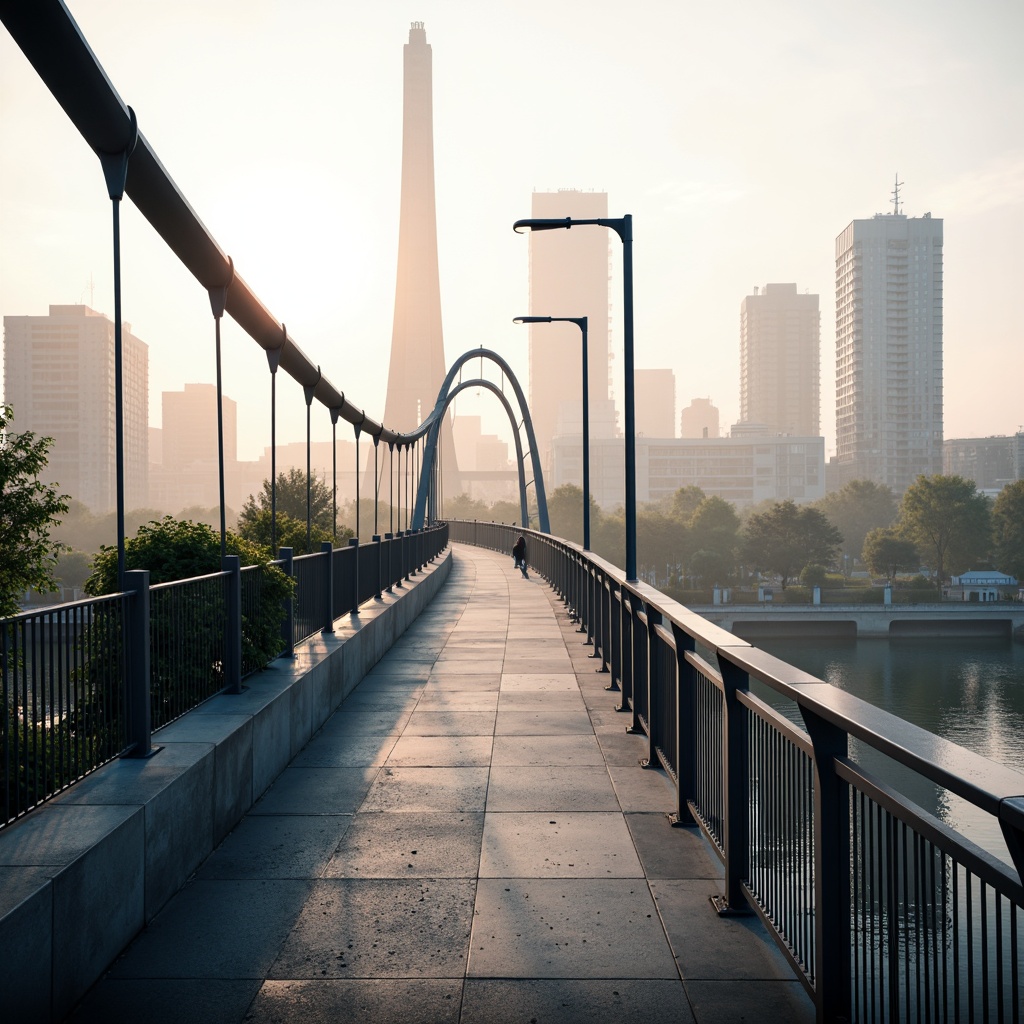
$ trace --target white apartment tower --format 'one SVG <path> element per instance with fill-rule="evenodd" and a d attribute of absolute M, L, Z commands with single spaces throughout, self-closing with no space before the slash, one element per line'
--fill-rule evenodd
<path fill-rule="evenodd" d="M 44 481 L 58 484 L 61 492 L 81 501 L 98 515 L 116 508 L 116 461 L 114 322 L 85 305 L 49 305 L 49 316 L 4 316 L 4 395 L 14 410 L 13 429 L 54 438 Z M 148 345 L 132 335 L 130 324 L 122 324 L 125 508 L 144 508 L 148 503 Z"/>
<path fill-rule="evenodd" d="M 890 487 L 900 496 L 918 475 L 942 472 L 943 420 L 942 333 L 942 265 L 943 221 L 928 214 L 916 219 L 897 212 L 853 221 L 836 239 L 836 414 L 838 483 L 864 478 Z"/>
<path fill-rule="evenodd" d="M 740 380 L 741 422 L 763 425 L 767 433 L 814 437 L 820 435 L 820 315 L 818 294 L 798 294 L 797 284 L 770 284 L 743 298 L 741 305 L 740 334 L 741 375 Z"/>

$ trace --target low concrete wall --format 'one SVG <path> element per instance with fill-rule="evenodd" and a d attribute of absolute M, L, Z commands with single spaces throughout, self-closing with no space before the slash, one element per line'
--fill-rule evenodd
<path fill-rule="evenodd" d="M 247 681 L 242 695 L 219 695 L 153 735 L 159 751 L 147 760 L 119 760 L 103 767 L 0 833 L 0 1020 L 22 1023 L 63 1019 L 94 982 L 208 856 L 438 592 L 451 568 L 451 548 L 401 588 L 361 606 L 359 616 L 335 620 L 335 634 L 316 636 Z"/>

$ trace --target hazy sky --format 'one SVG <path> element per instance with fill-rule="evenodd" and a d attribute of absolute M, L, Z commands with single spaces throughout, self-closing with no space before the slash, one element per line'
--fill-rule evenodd
<path fill-rule="evenodd" d="M 528 310 L 528 238 L 511 232 L 512 221 L 531 215 L 531 191 L 574 187 L 608 192 L 610 216 L 634 215 L 636 366 L 674 368 L 679 408 L 695 397 L 712 397 L 726 427 L 738 418 L 739 306 L 755 285 L 786 281 L 819 295 L 822 318 L 822 425 L 828 454 L 834 452 L 834 241 L 849 221 L 886 211 L 897 171 L 908 215 L 945 218 L 945 436 L 1008 434 L 1024 425 L 1024 348 L 1019 310 L 1024 272 L 1024 6 L 1017 0 L 918 0 L 838 6 L 807 0 L 694 3 L 677 0 L 514 0 L 386 0 L 356 4 L 333 0 L 176 0 L 172 3 L 72 0 L 68 7 L 156 153 L 240 273 L 325 374 L 376 419 L 383 415 L 396 269 L 400 183 L 403 48 L 411 21 L 423 21 L 433 50 L 435 155 L 440 273 L 447 360 L 481 344 L 501 350 L 527 381 L 527 331 L 509 321 L 526 312 L 576 316 L 577 310 Z M 99 163 L 0 26 L 0 315 L 45 315 L 49 303 L 85 303 L 112 314 L 110 211 Z M 213 326 L 207 296 L 127 200 L 123 212 L 123 314 L 150 349 L 151 424 L 159 425 L 161 390 L 214 379 Z M 239 404 L 239 456 L 253 458 L 269 443 L 269 378 L 265 356 L 232 322 L 226 319 L 224 387 Z M 285 376 L 279 389 L 279 439 L 304 437 L 303 392 Z M 611 234 L 614 350 L 621 353 L 621 246 Z M 498 428 L 497 402 L 486 393 L 459 396 L 458 413 L 480 412 Z M 314 416 L 315 437 L 330 438 L 329 415 Z"/>

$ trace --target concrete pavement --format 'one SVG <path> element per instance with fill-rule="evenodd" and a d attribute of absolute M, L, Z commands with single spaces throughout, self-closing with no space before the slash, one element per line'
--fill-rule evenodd
<path fill-rule="evenodd" d="M 721 868 L 695 829 L 671 829 L 665 814 L 675 806 L 672 783 L 663 772 L 639 768 L 646 740 L 625 734 L 625 720 L 567 615 L 542 579 L 523 580 L 508 556 L 456 544 L 451 577 L 445 588 L 228 837 L 91 991 L 71 1019 L 77 1022 L 373 1022 L 648 1022 L 814 1021 L 811 1001 L 754 918 L 718 918 L 708 901 L 720 888 Z"/>

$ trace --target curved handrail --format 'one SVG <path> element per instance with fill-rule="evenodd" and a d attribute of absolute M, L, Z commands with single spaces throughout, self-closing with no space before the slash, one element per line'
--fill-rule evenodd
<path fill-rule="evenodd" d="M 169 175 L 145 136 L 140 131 L 128 162 L 125 191 L 163 240 L 205 289 L 226 288 L 226 311 L 264 351 L 279 350 L 280 366 L 303 387 L 313 387 L 315 399 L 329 410 L 338 410 L 343 418 L 389 443 L 410 444 L 411 435 L 386 428 L 348 400 L 289 336 L 285 345 L 282 326 L 242 278 Z M 58 0 L 33 0 L 0 5 L 0 19 L 90 147 L 99 155 L 125 152 L 132 137 L 132 121 L 129 109 L 115 89 L 67 8 Z"/>

